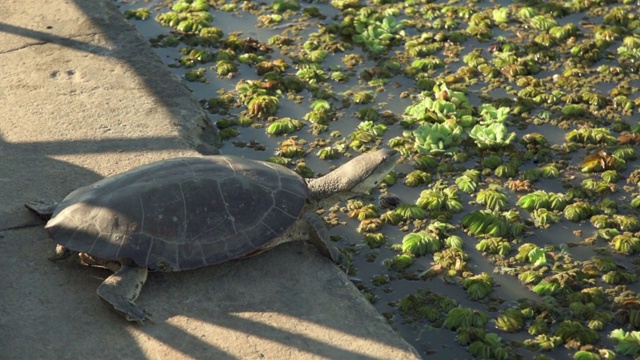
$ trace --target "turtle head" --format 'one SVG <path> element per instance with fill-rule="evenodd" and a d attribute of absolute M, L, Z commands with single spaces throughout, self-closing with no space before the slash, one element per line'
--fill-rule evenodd
<path fill-rule="evenodd" d="M 336 201 L 347 199 L 357 195 L 366 193 L 379 184 L 392 169 L 399 158 L 400 154 L 397 150 L 389 149 L 384 149 L 364 154 L 358 156 L 326 175 L 317 179 L 313 179 L 308 182 L 310 194 L 310 199 L 317 200 Z"/>

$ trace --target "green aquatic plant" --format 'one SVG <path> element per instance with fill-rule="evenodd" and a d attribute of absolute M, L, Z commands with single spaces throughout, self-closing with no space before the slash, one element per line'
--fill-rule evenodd
<path fill-rule="evenodd" d="M 442 211 L 450 211 L 456 213 L 462 211 L 463 208 L 458 191 L 455 187 L 449 187 L 441 188 L 438 186 L 434 186 L 430 189 L 424 190 L 420 193 L 420 197 L 416 201 L 416 205 L 433 212 Z"/>
<path fill-rule="evenodd" d="M 602 280 L 606 283 L 616 285 L 627 284 L 632 283 L 636 281 L 637 277 L 636 275 L 630 272 L 619 270 L 616 270 L 605 273 L 602 277 Z"/>
<path fill-rule="evenodd" d="M 496 327 L 501 330 L 507 332 L 516 332 L 520 330 L 524 327 L 525 323 L 525 319 L 523 314 L 521 310 L 516 308 L 512 308 L 506 310 L 496 317 L 495 322 Z"/>
<path fill-rule="evenodd" d="M 405 184 L 409 187 L 415 187 L 426 184 L 431 182 L 432 176 L 428 173 L 424 171 L 420 170 L 414 170 L 406 176 L 405 180 Z"/>
<path fill-rule="evenodd" d="M 273 136 L 277 136 L 286 134 L 290 134 L 301 129 L 305 125 L 300 121 L 295 119 L 287 118 L 282 118 L 275 121 L 267 127 L 267 134 Z"/>
<path fill-rule="evenodd" d="M 445 318 L 443 326 L 451 330 L 456 330 L 460 328 L 467 328 L 471 327 L 484 328 L 488 322 L 488 319 L 487 315 L 480 311 L 471 308 L 463 307 L 457 307 L 450 309 Z"/>
<path fill-rule="evenodd" d="M 337 159 L 343 152 L 343 151 L 337 148 L 333 147 L 324 147 L 320 149 L 319 149 L 317 153 L 318 158 L 324 160 Z"/>
<path fill-rule="evenodd" d="M 160 13 L 156 16 L 156 20 L 164 26 L 172 27 L 179 32 L 184 33 L 198 33 L 203 29 L 211 26 L 213 19 L 212 14 L 208 12 L 209 6 L 208 2 L 205 0 L 199 0 L 193 2 L 181 1 L 174 4 L 171 11 L 164 13 Z"/>
<path fill-rule="evenodd" d="M 469 137 L 473 139 L 477 146 L 481 149 L 499 149 L 508 146 L 512 141 L 516 139 L 516 136 L 515 132 L 508 133 L 507 127 L 501 123 L 492 123 L 488 125 L 482 125 L 478 124 L 473 127 L 469 133 Z"/>
<path fill-rule="evenodd" d="M 593 172 L 600 172 L 608 170 L 618 170 L 622 169 L 625 165 L 625 161 L 614 156 L 608 154 L 604 151 L 600 151 L 596 153 L 588 155 L 584 158 L 580 164 L 581 168 L 581 171 L 586 173 Z"/>
<path fill-rule="evenodd" d="M 546 228 L 550 226 L 550 224 L 559 222 L 560 218 L 559 211 L 548 210 L 544 208 L 539 208 L 541 209 L 536 209 L 531 212 L 531 216 L 534 222 L 534 226 L 538 228 Z"/>
<path fill-rule="evenodd" d="M 496 167 L 494 171 L 495 175 L 502 178 L 512 178 L 517 175 L 520 164 L 520 160 L 514 159 L 506 163 L 501 164 Z"/>
<path fill-rule="evenodd" d="M 596 311 L 591 317 L 588 321 L 587 326 L 591 329 L 598 331 L 602 330 L 609 323 L 610 323 L 613 317 L 610 313 L 602 311 Z"/>
<path fill-rule="evenodd" d="M 271 5 L 271 8 L 275 11 L 280 13 L 283 12 L 288 11 L 286 10 L 296 11 L 300 9 L 300 5 L 298 1 L 296 0 L 274 0 Z"/>
<path fill-rule="evenodd" d="M 409 204 L 399 204 L 393 211 L 394 213 L 399 215 L 402 219 L 407 220 L 423 219 L 427 217 L 427 213 L 424 209 L 417 205 Z"/>
<path fill-rule="evenodd" d="M 476 358 L 485 359 L 506 360 L 512 358 L 513 356 L 502 343 L 500 337 L 493 333 L 486 333 L 483 339 L 475 341 L 469 345 L 469 350 Z"/>
<path fill-rule="evenodd" d="M 468 277 L 463 279 L 461 283 L 462 287 L 464 288 L 471 299 L 475 300 L 479 300 L 485 298 L 493 289 L 494 280 L 490 274 L 482 272 L 484 273 L 473 276 Z"/>
<path fill-rule="evenodd" d="M 401 39 L 405 34 L 403 24 L 396 21 L 393 16 L 386 16 L 379 20 L 370 21 L 364 13 L 360 12 L 360 16 L 356 19 L 357 21 L 354 28 L 356 33 L 352 35 L 352 39 L 356 44 L 360 45 L 367 51 L 373 54 L 379 54 L 385 51 L 397 41 Z"/>
<path fill-rule="evenodd" d="M 456 123 L 451 122 L 439 123 L 430 123 L 426 122 L 419 126 L 413 133 L 415 141 L 414 147 L 423 154 L 431 154 L 454 153 L 458 151 L 458 146 L 462 140 L 463 128 Z"/>
<path fill-rule="evenodd" d="M 550 328 L 548 322 L 544 319 L 540 318 L 536 318 L 531 321 L 527 330 L 528 333 L 535 336 L 543 334 L 548 334 Z"/>
<path fill-rule="evenodd" d="M 501 210 L 505 208 L 508 204 L 508 200 L 506 195 L 498 191 L 499 190 L 488 188 L 490 189 L 484 189 L 478 192 L 476 196 L 476 201 L 478 204 L 485 205 L 488 210 Z"/>
<path fill-rule="evenodd" d="M 569 309 L 574 318 L 582 320 L 587 320 L 595 315 L 596 309 L 596 305 L 593 303 L 584 303 L 577 301 L 578 302 L 573 302 L 569 304 Z"/>
<path fill-rule="evenodd" d="M 208 81 L 206 77 L 206 68 L 197 68 L 195 69 L 187 70 L 184 75 L 184 77 L 187 81 L 192 82 L 198 82 L 205 83 Z"/>
<path fill-rule="evenodd" d="M 561 322 L 555 331 L 553 335 L 560 337 L 565 343 L 565 344 L 571 341 L 576 342 L 578 346 L 580 345 L 593 344 L 598 340 L 599 336 L 598 332 L 595 331 L 586 327 L 581 323 L 577 321 L 571 320 L 566 320 Z"/>
<path fill-rule="evenodd" d="M 432 254 L 439 250 L 443 247 L 443 243 L 438 236 L 439 235 L 423 231 L 415 233 L 411 233 L 405 236 L 402 241 L 402 251 L 417 256 L 422 256 L 428 253 Z"/>
<path fill-rule="evenodd" d="M 518 275 L 518 278 L 523 285 L 526 285 L 535 284 L 539 283 L 542 278 L 542 275 L 537 271 L 532 270 L 528 270 L 523 272 Z"/>
<path fill-rule="evenodd" d="M 387 269 L 392 270 L 399 271 L 403 271 L 414 263 L 415 259 L 412 255 L 406 254 L 399 254 L 391 258 L 384 260 L 383 264 Z"/>
<path fill-rule="evenodd" d="M 198 64 L 201 64 L 213 61 L 215 57 L 209 50 L 205 49 L 196 48 L 188 47 L 183 48 L 179 52 L 183 55 L 178 59 L 179 64 L 183 66 L 188 68 L 193 67 Z"/>
<path fill-rule="evenodd" d="M 171 7 L 172 10 L 178 12 L 194 12 L 207 11 L 210 7 L 207 0 L 177 0 Z"/>
<path fill-rule="evenodd" d="M 610 129 L 604 128 L 582 128 L 580 129 L 576 129 L 569 132 L 565 135 L 565 139 L 570 142 L 584 144 L 613 144 L 617 141 L 615 137 L 611 135 Z"/>
<path fill-rule="evenodd" d="M 367 245 L 370 249 L 379 248 L 387 242 L 387 239 L 385 235 L 381 233 L 368 233 L 364 235 L 364 241 Z"/>
<path fill-rule="evenodd" d="M 421 100 L 407 107 L 403 113 L 404 123 L 408 125 L 422 122 L 429 123 L 445 123 L 450 119 L 454 119 L 456 123 L 464 128 L 470 127 L 475 121 L 472 115 L 473 108 L 467 96 L 463 92 L 451 90 L 444 84 L 433 86 L 434 97 L 427 97 L 426 92 L 421 95 Z M 458 131 L 453 128 L 450 131 Z"/>
<path fill-rule="evenodd" d="M 498 155 L 493 154 L 488 156 L 487 156 L 482 159 L 481 164 L 482 167 L 491 169 L 495 169 L 503 163 L 503 161 L 502 157 Z"/>
<path fill-rule="evenodd" d="M 237 72 L 238 68 L 238 67 L 234 62 L 227 60 L 221 60 L 216 63 L 216 67 L 215 67 L 217 75 L 220 77 L 226 77 L 231 76 Z"/>
<path fill-rule="evenodd" d="M 596 213 L 596 209 L 595 206 L 587 202 L 579 201 L 572 204 L 566 206 L 563 211 L 565 218 L 570 221 L 577 222 L 581 221 L 588 218 Z"/>
<path fill-rule="evenodd" d="M 453 248 L 462 249 L 462 248 L 464 244 L 464 240 L 459 236 L 455 235 L 451 235 L 446 238 L 445 238 L 444 242 L 445 246 L 449 248 Z"/>
<path fill-rule="evenodd" d="M 360 233 L 364 233 L 373 232 L 379 231 L 383 224 L 382 225 L 382 220 L 378 218 L 369 218 L 361 221 L 356 231 Z"/>
<path fill-rule="evenodd" d="M 626 332 L 622 329 L 616 329 L 612 330 L 609 336 L 616 344 L 615 351 L 621 354 L 626 355 L 640 355 L 640 331 L 636 331 Z"/>
<path fill-rule="evenodd" d="M 631 232 L 640 230 L 640 218 L 635 215 L 613 214 L 613 221 L 616 227 L 617 228 L 622 231 L 631 231 Z M 615 202 L 613 203 L 618 205 Z"/>
<path fill-rule="evenodd" d="M 375 100 L 375 96 L 373 92 L 369 91 L 360 91 L 353 94 L 353 102 L 357 104 L 362 104 L 371 103 Z"/>
<path fill-rule="evenodd" d="M 349 211 L 347 215 L 351 218 L 356 218 L 359 220 L 363 220 L 378 217 L 378 209 L 376 205 L 372 204 L 365 204 L 361 201 L 357 200 L 349 200 L 347 204 L 347 208 Z"/>
<path fill-rule="evenodd" d="M 532 243 L 524 243 L 518 248 L 518 252 L 515 256 L 515 259 L 520 262 L 533 264 L 535 266 L 540 266 L 545 265 L 547 261 L 546 257 L 546 253 L 543 249 Z"/>
<path fill-rule="evenodd" d="M 400 299 L 397 304 L 398 308 L 403 316 L 407 316 L 414 319 L 427 319 L 433 323 L 441 323 L 444 318 L 444 314 L 448 312 L 452 309 L 458 306 L 457 302 L 451 298 L 437 293 L 430 290 L 418 290 L 416 293 L 408 295 Z"/>
<path fill-rule="evenodd" d="M 304 155 L 306 152 L 302 146 L 291 139 L 286 140 L 281 142 L 275 152 L 277 156 L 288 158 L 300 157 Z"/>
<path fill-rule="evenodd" d="M 124 12 L 124 14 L 125 18 L 129 19 L 133 18 L 137 20 L 145 20 L 149 18 L 150 14 L 149 10 L 145 8 L 140 8 L 138 9 L 129 9 Z"/>
<path fill-rule="evenodd" d="M 349 147 L 357 151 L 362 151 L 366 150 L 366 144 L 370 143 L 374 141 L 385 133 L 387 129 L 387 126 L 383 124 L 376 124 L 371 121 L 362 121 L 357 127 L 349 136 L 350 144 L 349 142 Z"/>
<path fill-rule="evenodd" d="M 456 342 L 463 346 L 467 346 L 474 342 L 484 339 L 486 333 L 486 329 L 475 327 L 465 327 L 463 328 L 458 328 L 456 331 Z"/>
<path fill-rule="evenodd" d="M 493 105 L 489 104 L 483 104 L 478 107 L 478 112 L 481 113 L 477 123 L 484 125 L 488 125 L 494 123 L 505 123 L 509 116 L 511 109 L 507 107 L 500 107 L 496 109 Z"/>
<path fill-rule="evenodd" d="M 277 74 L 283 73 L 288 69 L 289 65 L 284 59 L 278 58 L 278 59 L 262 61 L 256 64 L 256 71 L 258 75 L 262 76 L 270 72 L 275 73 L 279 73 Z"/>
<path fill-rule="evenodd" d="M 441 270 L 447 270 L 450 275 L 463 271 L 468 269 L 466 263 L 469 257 L 462 249 L 456 248 L 445 248 L 440 251 L 433 254 L 433 258 L 435 265 L 431 268 L 438 268 Z M 420 276 L 428 275 L 429 270 Z"/>
<path fill-rule="evenodd" d="M 476 245 L 476 249 L 484 253 L 496 254 L 500 255 L 504 257 L 510 253 L 512 249 L 512 247 L 509 241 L 503 238 L 499 237 L 490 237 L 480 240 Z"/>
<path fill-rule="evenodd" d="M 538 349 L 546 351 L 550 351 L 557 347 L 558 345 L 562 344 L 562 338 L 558 336 L 555 336 L 547 334 L 539 334 L 533 339 L 526 339 L 523 343 L 526 347 L 531 348 L 536 350 Z"/>
<path fill-rule="evenodd" d="M 455 179 L 455 182 L 459 189 L 464 192 L 470 194 L 474 192 L 477 188 L 480 177 L 480 171 L 473 169 L 465 170 L 463 174 Z M 640 208 L 640 199 L 638 207 Z"/>
<path fill-rule="evenodd" d="M 257 95 L 249 100 L 247 106 L 249 115 L 255 117 L 265 118 L 269 116 L 274 115 L 277 111 L 279 107 L 279 101 L 278 97 L 270 95 Z M 268 131 L 269 134 L 273 136 L 272 131 Z M 293 122 L 298 122 L 301 124 L 297 119 Z M 292 121 L 285 120 L 289 123 Z"/>
<path fill-rule="evenodd" d="M 636 237 L 630 232 L 626 232 L 615 236 L 611 240 L 610 245 L 618 252 L 628 255 L 634 254 L 640 252 L 640 238 Z"/>
<path fill-rule="evenodd" d="M 560 171 L 556 165 L 554 164 L 545 164 L 547 165 L 540 166 L 539 169 L 540 176 L 544 178 L 558 178 L 560 175 Z"/>
<path fill-rule="evenodd" d="M 465 228 L 468 233 L 475 236 L 482 235 L 501 237 L 519 234 L 522 230 L 509 221 L 501 214 L 487 210 L 477 210 L 467 213 L 461 220 L 462 227 Z"/>

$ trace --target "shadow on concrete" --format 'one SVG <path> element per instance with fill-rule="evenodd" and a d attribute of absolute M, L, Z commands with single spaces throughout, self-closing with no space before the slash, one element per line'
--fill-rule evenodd
<path fill-rule="evenodd" d="M 350 341 L 362 340 L 364 344 L 388 340 L 387 329 L 374 329 L 353 323 L 353 318 L 331 318 L 329 308 L 346 309 L 356 316 L 372 316 L 371 312 L 361 312 L 367 305 L 352 296 L 353 288 L 342 275 L 328 270 L 316 275 L 312 271 L 330 265 L 312 249 L 299 244 L 286 244 L 279 249 L 257 257 L 184 273 L 153 273 L 143 290 L 139 302 L 157 316 L 155 324 L 142 327 L 129 323 L 105 308 L 95 294 L 95 289 L 109 273 L 101 269 L 87 269 L 79 265 L 44 261 L 54 247 L 41 229 L 36 227 L 2 232 L 0 238 L 0 252 L 23 258 L 24 262 L 18 269 L 0 265 L 0 274 L 17 273 L 15 277 L 3 279 L 3 303 L 0 307 L 0 332 L 12 337 L 0 336 L 0 358 L 17 358 L 30 355 L 14 353 L 16 338 L 29 341 L 52 354 L 64 354 L 76 358 L 117 353 L 123 358 L 144 358 L 149 356 L 145 343 L 153 344 L 154 340 L 191 358 L 234 358 L 226 340 L 213 333 L 196 333 L 190 324 L 205 324 L 208 331 L 212 328 L 282 344 L 313 355 L 334 358 L 376 358 L 348 350 L 330 339 L 313 338 L 303 334 L 304 327 L 315 326 L 337 330 Z M 14 144 L 0 141 L 1 165 L 12 164 L 2 170 L 26 174 L 25 182 L 4 187 L 3 191 L 28 199 L 60 197 L 60 189 L 71 189 L 97 181 L 101 177 L 85 169 L 50 158 L 55 155 L 100 152 L 162 149 L 177 144 L 170 138 L 139 138 Z M 128 64 L 156 97 L 159 105 L 173 111 L 186 97 L 165 98 L 164 94 L 177 83 L 158 75 L 157 68 L 135 56 L 137 44 L 130 43 L 131 34 L 123 35 L 123 28 L 132 29 L 121 16 L 117 19 L 112 15 L 118 11 L 110 1 L 75 0 L 75 4 L 85 12 L 115 46 L 108 49 L 78 41 L 1 23 L 0 31 L 25 36 L 44 43 L 53 43 L 104 56 L 114 57 Z M 215 131 L 207 128 L 194 144 L 218 144 Z M 286 316 L 290 323 L 299 322 L 299 326 L 286 330 L 274 326 L 282 321 L 278 316 Z M 6 319 L 17 319 L 14 309 L 22 309 L 19 330 Z M 63 328 L 66 334 L 56 333 L 56 324 L 66 318 Z M 390 339 L 385 346 L 405 351 Z M 176 110 L 173 114 L 179 123 L 185 114 Z M 331 305 L 325 301 L 327 292 L 335 295 Z M 198 148 L 202 153 L 211 153 L 211 147 Z M 43 179 L 49 180 L 46 190 L 41 187 Z M 17 197 L 12 195 L 10 205 L 15 205 Z M 266 315 L 260 323 L 252 319 Z M 374 339 L 370 334 L 382 335 Z M 81 343 L 88 340 L 91 345 Z"/>

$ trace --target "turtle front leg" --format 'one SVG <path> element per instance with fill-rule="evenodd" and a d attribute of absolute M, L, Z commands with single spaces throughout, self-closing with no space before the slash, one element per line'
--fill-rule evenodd
<path fill-rule="evenodd" d="M 303 219 L 310 225 L 309 241 L 317 247 L 321 253 L 330 259 L 340 267 L 347 271 L 350 266 L 350 261 L 339 249 L 331 244 L 330 241 L 329 233 L 323 220 L 317 215 L 308 213 L 303 215 Z"/>
<path fill-rule="evenodd" d="M 147 320 L 151 321 L 150 314 L 136 305 L 134 302 L 137 298 L 146 280 L 148 272 L 147 268 L 138 266 L 132 263 L 124 262 L 120 269 L 110 276 L 98 287 L 97 292 L 102 299 L 112 306 L 114 310 L 122 315 L 129 321 L 134 321 L 143 324 Z"/>

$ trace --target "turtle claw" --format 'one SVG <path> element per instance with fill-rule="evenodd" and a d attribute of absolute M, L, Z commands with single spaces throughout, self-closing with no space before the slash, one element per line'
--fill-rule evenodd
<path fill-rule="evenodd" d="M 127 321 L 136 322 L 140 325 L 145 325 L 145 321 L 153 323 L 152 314 L 141 308 L 136 305 L 132 302 L 128 301 L 125 303 L 113 304 L 112 304 L 115 311 L 121 314 L 125 317 Z"/>
<path fill-rule="evenodd" d="M 146 320 L 153 323 L 152 314 L 143 309 L 139 307 L 133 302 L 128 300 L 123 297 L 115 297 L 108 300 L 103 297 L 103 298 L 108 304 L 108 305 L 112 306 L 114 311 L 123 316 L 128 321 L 132 322 L 136 322 L 141 325 L 144 325 Z"/>

